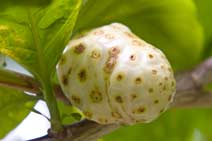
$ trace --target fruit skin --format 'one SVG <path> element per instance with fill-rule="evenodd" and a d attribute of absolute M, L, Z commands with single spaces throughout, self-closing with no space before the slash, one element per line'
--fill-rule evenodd
<path fill-rule="evenodd" d="M 136 123 L 147 123 L 152 121 L 167 109 L 169 105 L 172 101 L 176 90 L 174 74 L 170 65 L 164 54 L 158 49 L 142 40 L 132 33 L 128 27 L 118 23 L 114 23 L 92 30 L 79 38 L 71 40 L 66 48 L 57 67 L 57 73 L 62 88 L 65 94 L 72 104 L 82 110 L 86 118 L 97 122 L 101 124 L 108 124 L 112 123 L 132 125 Z"/>

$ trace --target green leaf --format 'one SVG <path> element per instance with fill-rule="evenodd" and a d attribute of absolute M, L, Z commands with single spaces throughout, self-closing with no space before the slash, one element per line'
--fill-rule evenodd
<path fill-rule="evenodd" d="M 1 3 L 0 8 L 0 47 L 0 52 L 11 57 L 26 68 L 36 76 L 40 79 L 44 79 L 44 77 L 48 77 L 54 72 L 56 64 L 61 54 L 69 39 L 77 17 L 80 6 L 80 0 L 52 0 L 48 2 L 36 1 L 31 2 L 27 1 L 16 1 L 14 4 L 14 0 L 9 0 Z"/>
<path fill-rule="evenodd" d="M 168 57 L 175 69 L 176 70 L 187 69 L 185 68 L 190 67 L 195 64 L 199 61 L 203 45 L 203 38 L 202 29 L 197 19 L 196 12 L 196 8 L 192 0 L 129 0 L 107 0 L 103 1 L 95 0 L 87 0 L 87 1 L 81 11 L 76 25 L 76 32 L 106 24 L 113 22 L 119 22 L 123 23 L 127 25 L 138 35 L 145 40 L 157 47 L 162 49 Z"/>
<path fill-rule="evenodd" d="M 196 109 L 190 110 L 192 109 L 182 110 L 176 110 L 172 109 L 171 111 L 167 112 L 160 117 L 160 118 L 153 122 L 148 124 L 143 124 L 132 126 L 130 126 L 124 127 L 104 137 L 104 141 L 141 141 L 189 141 L 192 136 L 194 139 L 194 133 L 197 129 L 202 135 L 207 140 L 212 140 L 212 135 L 211 133 L 212 127 L 207 125 L 212 122 L 212 113 L 211 109 Z"/>
<path fill-rule="evenodd" d="M 51 78 L 55 71 L 57 62 L 63 50 L 68 42 L 75 24 L 76 20 L 81 4 L 81 0 L 49 0 L 46 2 L 42 2 L 42 0 L 36 1 L 37 0 L 29 1 L 26 0 L 22 1 L 18 1 L 10 0 L 1 3 L 0 8 L 0 53 L 7 55 L 15 60 L 29 70 L 36 78 L 40 82 L 44 96 L 46 102 L 50 111 L 51 120 L 51 124 L 52 130 L 57 131 L 61 130 L 62 126 L 60 120 L 59 113 L 51 82 Z"/>
<path fill-rule="evenodd" d="M 29 113 L 37 100 L 35 97 L 27 95 L 22 92 L 8 89 L 1 87 L 0 88 L 0 123 L 1 127 L 0 134 L 0 139 L 4 137 L 4 136 L 18 125 Z"/>
<path fill-rule="evenodd" d="M 79 121 L 84 118 L 84 116 L 82 112 L 80 110 L 73 106 L 64 104 L 64 103 L 59 101 L 58 104 L 59 109 L 61 118 L 62 118 L 62 123 L 65 125 L 70 125 L 72 123 Z"/>

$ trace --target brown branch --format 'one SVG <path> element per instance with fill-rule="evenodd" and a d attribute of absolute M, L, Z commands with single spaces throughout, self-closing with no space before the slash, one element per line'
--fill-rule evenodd
<path fill-rule="evenodd" d="M 176 93 L 172 106 L 178 108 L 192 108 L 196 107 L 203 108 L 212 107 L 212 91 L 210 92 L 204 91 L 203 87 L 208 84 L 211 83 L 212 83 L 212 57 L 206 60 L 195 68 L 193 70 L 182 73 L 179 73 L 176 77 L 177 84 Z"/>
<path fill-rule="evenodd" d="M 177 74 L 176 76 L 177 84 L 177 89 L 175 97 L 172 105 L 172 108 L 179 108 L 184 107 L 182 108 L 193 107 L 212 107 L 212 92 L 206 92 L 201 88 L 205 85 L 209 83 L 212 83 L 212 58 L 209 58 L 201 64 L 199 65 L 195 68 L 193 70 Z M 82 121 L 65 127 L 65 129 L 63 133 L 55 135 L 56 134 L 50 134 L 30 141 L 55 141 L 59 139 L 61 141 L 71 140 L 72 141 L 93 141 L 104 135 L 109 133 L 119 128 L 119 125 L 114 124 L 110 125 L 100 125 L 94 122 L 88 120 L 84 120 Z M 35 93 L 39 93 L 41 91 L 38 89 L 34 89 L 34 82 L 36 81 L 31 81 L 31 77 L 30 79 L 29 77 L 30 81 L 28 81 L 28 77 L 23 77 L 29 85 L 30 87 L 26 88 L 21 85 L 17 87 L 20 88 L 24 88 L 22 89 L 26 91 L 32 88 Z M 66 102 L 68 101 L 62 92 L 61 88 L 57 85 L 55 87 L 55 91 L 57 95 L 56 97 Z M 16 87 L 19 84 L 15 84 L 15 89 Z M 21 75 L 22 77 L 22 74 L 18 74 Z M 37 86 L 37 81 L 36 84 Z M 32 91 L 31 89 L 30 92 Z"/>
<path fill-rule="evenodd" d="M 39 96 L 42 96 L 42 93 L 40 85 L 35 79 L 28 75 L 20 73 L 5 69 L 0 69 L 0 86 L 17 90 L 33 93 Z M 70 105 L 71 104 L 70 102 L 65 96 L 62 91 L 61 87 L 58 85 L 54 85 L 54 89 L 57 99 L 63 101 L 65 103 Z"/>
<path fill-rule="evenodd" d="M 1 67 L 0 72 L 0 86 L 6 87 L 22 91 L 26 91 L 31 93 L 35 93 L 39 94 L 40 92 L 40 88 L 38 83 L 30 76 L 20 73 L 5 69 L 2 69 Z"/>

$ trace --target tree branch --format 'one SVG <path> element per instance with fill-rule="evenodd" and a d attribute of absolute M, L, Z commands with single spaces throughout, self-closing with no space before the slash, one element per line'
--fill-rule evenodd
<path fill-rule="evenodd" d="M 119 128 L 121 126 L 117 124 L 103 125 L 98 124 L 92 121 L 87 120 L 83 120 L 79 122 L 65 127 L 65 133 L 61 134 L 64 135 L 57 138 L 54 137 L 54 135 L 49 135 L 51 134 L 42 137 L 30 140 L 27 141 L 59 141 L 57 140 L 64 141 L 94 141 L 111 132 Z"/>
<path fill-rule="evenodd" d="M 212 107 L 212 92 L 207 92 L 203 90 L 203 86 L 209 83 L 212 83 L 212 57 L 202 63 L 192 70 L 177 74 L 176 76 L 177 84 L 177 89 L 175 97 L 173 102 L 170 108 L 175 108 L 204 107 L 202 108 L 208 107 Z M 121 126 L 115 124 L 109 125 L 100 125 L 94 122 L 87 120 L 82 121 L 65 127 L 64 132 L 57 136 L 54 134 L 49 133 L 48 135 L 30 141 L 55 141 L 59 139 L 61 141 L 71 140 L 72 141 L 92 141 L 97 139 L 115 130 Z M 20 85 L 12 83 L 7 82 L 5 86 L 16 88 L 23 88 L 24 91 L 28 91 L 38 93 L 41 91 L 37 87 L 37 82 L 35 86 L 35 81 L 30 78 L 24 79 L 27 77 L 22 78 L 22 74 L 18 74 L 18 78 L 20 78 L 26 82 L 22 84 L 29 84 L 27 85 Z M 60 87 L 56 84 L 55 89 L 57 94 L 57 98 L 66 102 L 69 101 L 65 97 Z M 0 84 L 2 82 L 0 78 Z M 15 85 L 15 87 L 12 86 Z"/>
<path fill-rule="evenodd" d="M 42 96 L 41 87 L 39 83 L 33 78 L 32 77 L 25 74 L 20 73 L 5 69 L 1 68 L 0 69 L 0 86 L 8 88 L 14 89 L 31 93 L 33 93 L 39 96 Z M 70 101 L 66 98 L 62 91 L 61 87 L 58 85 L 54 85 L 54 90 L 57 98 L 65 103 L 70 105 Z"/>
<path fill-rule="evenodd" d="M 36 93 L 39 94 L 40 92 L 40 87 L 38 83 L 31 77 L 27 75 L 12 71 L 6 69 L 0 68 L 0 86 L 6 87 L 18 90 L 25 91 L 32 93 Z"/>
<path fill-rule="evenodd" d="M 174 100 L 173 104 L 172 102 L 172 107 L 181 108 L 195 108 L 193 107 L 205 108 L 212 107 L 212 91 L 208 92 L 209 91 L 204 91 L 203 87 L 208 84 L 211 83 L 212 83 L 212 57 L 206 60 L 195 68 L 193 70 L 182 73 L 180 73 L 177 75 L 176 76 L 177 85 L 176 90 L 176 94 Z"/>

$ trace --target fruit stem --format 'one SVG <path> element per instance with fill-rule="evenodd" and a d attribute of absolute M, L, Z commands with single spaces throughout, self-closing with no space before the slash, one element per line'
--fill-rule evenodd
<path fill-rule="evenodd" d="M 51 130 L 56 133 L 58 133 L 62 131 L 63 129 L 62 123 L 61 122 L 59 110 L 57 104 L 56 98 L 55 97 L 55 93 L 52 85 L 50 80 L 49 80 L 45 82 L 44 81 L 43 88 L 44 98 L 45 98 L 47 105 L 49 109 L 51 120 L 50 119 L 51 123 Z"/>

